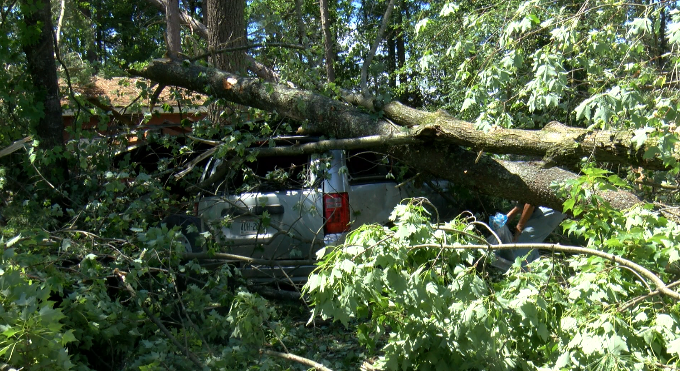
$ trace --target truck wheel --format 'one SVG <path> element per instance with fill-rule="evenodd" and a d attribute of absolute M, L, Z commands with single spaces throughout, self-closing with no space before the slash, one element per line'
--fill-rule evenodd
<path fill-rule="evenodd" d="M 187 252 L 203 252 L 203 245 L 199 246 L 197 242 L 201 228 L 201 220 L 197 217 L 185 215 L 170 215 L 162 221 L 170 229 L 176 226 L 180 227 L 182 240 Z M 190 232 L 188 227 L 192 225 L 196 227 L 197 231 L 193 232 Z"/>

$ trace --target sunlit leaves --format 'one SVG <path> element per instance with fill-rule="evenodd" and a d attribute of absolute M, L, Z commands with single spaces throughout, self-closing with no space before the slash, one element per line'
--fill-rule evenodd
<path fill-rule="evenodd" d="M 460 5 L 456 3 L 446 3 L 441 10 L 439 14 L 440 16 L 444 17 L 453 14 L 459 10 L 460 6 Z"/>
<path fill-rule="evenodd" d="M 411 235 L 417 230 L 431 230 L 426 220 L 420 219 L 423 227 L 404 227 L 417 221 L 418 209 L 402 204 L 393 214 L 394 221 L 401 224 L 389 231 L 382 227 L 366 227 L 350 236 L 346 244 L 327 255 L 316 274 L 312 275 L 306 289 L 314 303 L 314 313 L 333 318 L 350 326 L 354 318 L 361 319 L 358 330 L 367 347 L 378 345 L 368 334 L 380 334 L 385 324 L 393 330 L 382 350 L 384 354 L 380 363 L 390 370 L 403 368 L 418 369 L 445 367 L 440 365 L 461 364 L 490 369 L 515 369 L 521 366 L 530 369 L 582 369 L 598 363 L 604 369 L 633 369 L 642 364 L 670 361 L 657 355 L 659 351 L 678 352 L 679 329 L 675 309 L 670 314 L 649 312 L 644 305 L 633 311 L 619 311 L 614 309 L 621 303 L 647 292 L 646 284 L 629 271 L 597 257 L 573 256 L 537 260 L 526 273 L 518 264 L 499 280 L 482 279 L 478 270 L 461 264 L 440 265 L 465 250 L 441 250 L 435 247 L 424 249 L 411 244 L 456 236 L 434 232 L 419 242 L 410 242 L 396 234 Z M 606 222 L 585 227 L 598 230 L 599 237 L 612 236 L 622 242 L 616 246 L 640 250 L 661 235 L 677 240 L 676 226 L 646 208 L 632 210 L 624 215 L 615 215 L 593 195 L 592 190 L 621 186 L 623 181 L 605 170 L 590 168 L 572 194 L 585 220 L 596 224 L 599 217 Z M 666 263 L 657 251 L 656 255 L 641 255 L 633 250 L 632 255 L 642 259 L 659 259 L 658 266 Z M 464 225 L 454 221 L 451 225 L 469 231 Z M 350 249 L 358 243 L 362 245 L 361 249 Z M 447 242 L 453 244 L 465 242 L 458 240 Z M 666 241 L 658 246 L 674 244 Z"/>
<path fill-rule="evenodd" d="M 629 35 L 637 36 L 641 34 L 650 33 L 652 30 L 652 21 L 648 18 L 635 18 L 630 24 L 628 34 Z"/>
<path fill-rule="evenodd" d="M 653 131 L 653 129 L 648 127 L 644 127 L 644 128 L 637 129 L 634 131 L 634 135 L 631 139 L 631 143 L 635 144 L 635 148 L 638 149 L 643 145 L 644 145 L 648 137 L 648 134 Z"/>
<path fill-rule="evenodd" d="M 424 18 L 416 23 L 415 27 L 415 31 L 416 35 L 424 28 L 426 27 L 429 21 L 429 19 L 428 18 Z"/>

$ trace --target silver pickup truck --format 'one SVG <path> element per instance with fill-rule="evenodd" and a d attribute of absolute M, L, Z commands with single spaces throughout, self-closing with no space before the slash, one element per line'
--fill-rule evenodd
<path fill-rule="evenodd" d="M 409 181 L 400 186 L 391 174 L 397 170 L 387 156 L 370 150 L 332 150 L 323 154 L 263 157 L 248 165 L 244 172 L 233 177 L 244 182 L 238 186 L 228 187 L 234 189 L 240 188 L 241 192 L 220 194 L 199 199 L 196 217 L 174 216 L 166 220 L 168 226 L 180 225 L 185 231 L 187 225 L 192 224 L 200 231 L 209 231 L 214 237 L 223 252 L 259 259 L 274 260 L 313 260 L 320 248 L 340 242 L 348 231 L 364 224 L 387 224 L 394 207 L 407 197 L 426 196 L 438 207 L 445 207 L 445 201 L 430 188 L 416 189 Z M 259 275 L 277 277 L 276 269 L 285 269 L 288 276 L 305 279 L 313 266 L 296 267 L 255 268 L 248 276 Z M 189 251 L 200 252 L 204 249 L 196 232 L 185 232 L 185 245 Z M 255 179 L 252 188 L 244 186 L 248 181 Z"/>

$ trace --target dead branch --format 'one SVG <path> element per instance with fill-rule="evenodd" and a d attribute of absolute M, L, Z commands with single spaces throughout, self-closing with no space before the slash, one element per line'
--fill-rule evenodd
<path fill-rule="evenodd" d="M 326 371 L 333 371 L 321 364 L 309 359 L 289 353 L 282 353 L 269 350 L 265 349 L 262 349 L 261 352 L 267 355 L 274 356 L 303 364 L 307 366 L 312 367 L 317 370 Z"/>
<path fill-rule="evenodd" d="M 26 143 L 32 140 L 32 136 L 28 136 L 24 138 L 16 141 L 11 145 L 1 150 L 0 151 L 0 158 L 8 155 L 20 149 L 24 148 L 25 143 Z"/>
<path fill-rule="evenodd" d="M 103 103 L 96 97 L 88 97 L 87 100 L 90 104 L 107 112 L 111 112 L 112 116 L 128 127 L 134 126 L 133 122 L 122 114 L 118 112 L 115 108 L 109 105 Z"/>
<path fill-rule="evenodd" d="M 276 267 L 277 266 L 296 266 L 313 265 L 317 263 L 317 260 L 302 260 L 296 259 L 286 260 L 260 259 L 226 253 L 213 253 L 211 254 L 207 252 L 193 253 L 186 252 L 182 256 L 187 259 L 223 260 L 235 262 L 236 261 L 244 262 L 253 265 L 260 265 Z"/>
<path fill-rule="evenodd" d="M 632 299 L 622 304 L 618 311 L 624 311 L 635 306 L 640 303 L 650 298 L 657 296 L 661 293 L 658 289 L 649 293 Z M 668 289 L 676 287 L 680 285 L 680 281 L 676 281 L 666 286 Z"/>

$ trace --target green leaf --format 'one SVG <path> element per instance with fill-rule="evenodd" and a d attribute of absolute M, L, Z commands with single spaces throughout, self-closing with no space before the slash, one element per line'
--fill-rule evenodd
<path fill-rule="evenodd" d="M 669 42 L 672 44 L 680 44 L 680 23 L 678 22 L 673 22 L 668 26 L 669 38 Z"/>
<path fill-rule="evenodd" d="M 667 314 L 662 313 L 657 315 L 656 322 L 657 326 L 660 326 L 664 328 L 671 329 L 672 329 L 675 322 L 671 316 Z"/>
<path fill-rule="evenodd" d="M 439 14 L 442 18 L 443 17 L 453 14 L 458 10 L 460 6 L 456 3 L 446 3 L 442 9 Z"/>
<path fill-rule="evenodd" d="M 662 153 L 661 152 L 658 146 L 649 146 L 649 148 L 647 149 L 643 155 L 643 159 L 649 159 L 653 158 L 657 155 L 659 155 Z"/>
<path fill-rule="evenodd" d="M 417 22 L 415 26 L 415 31 L 417 36 L 423 28 L 425 28 L 429 21 L 429 19 L 427 18 L 423 18 L 423 19 Z"/>
<path fill-rule="evenodd" d="M 355 265 L 353 262 L 347 259 L 344 259 L 340 264 L 340 269 L 345 272 L 350 273 L 352 273 L 353 269 L 354 269 Z"/>
<path fill-rule="evenodd" d="M 9 327 L 9 328 L 2 332 L 2 335 L 6 337 L 6 338 L 10 338 L 20 331 L 20 330 L 13 327 Z"/>
<path fill-rule="evenodd" d="M 649 127 L 648 127 L 637 129 L 634 131 L 634 135 L 631 139 L 631 143 L 635 144 L 635 148 L 636 150 L 643 146 L 645 143 L 648 137 L 648 133 L 650 133 L 654 131 L 654 129 Z"/>
<path fill-rule="evenodd" d="M 675 354 L 676 356 L 680 356 L 680 337 L 668 343 L 666 348 L 668 353 Z"/>
<path fill-rule="evenodd" d="M 77 340 L 73 333 L 74 333 L 74 330 L 68 330 L 62 335 L 61 344 L 64 345 L 65 345 L 71 342 L 77 341 Z"/>
<path fill-rule="evenodd" d="M 607 343 L 607 348 L 611 354 L 615 354 L 618 355 L 629 350 L 628 346 L 625 340 L 619 336 L 617 335 L 613 335 L 609 340 Z"/>

